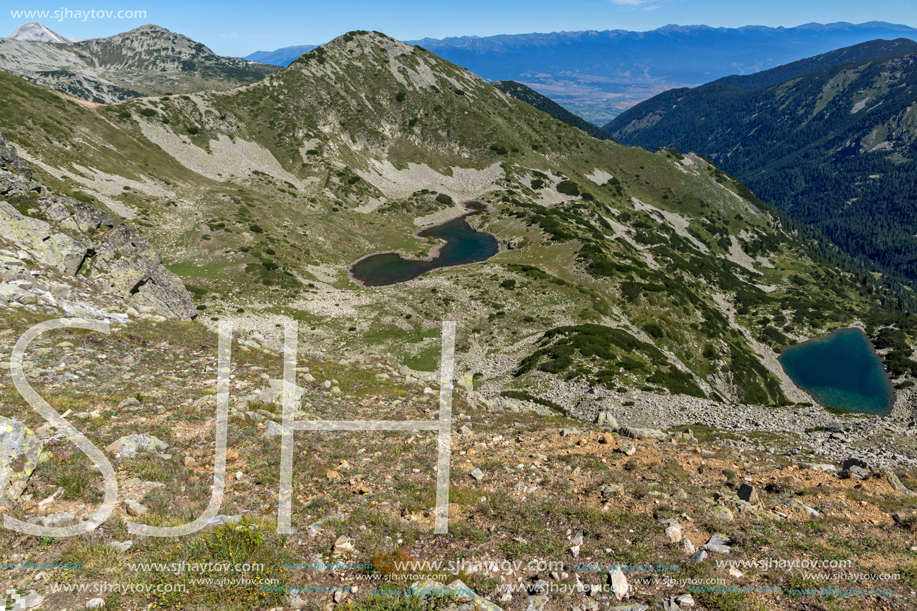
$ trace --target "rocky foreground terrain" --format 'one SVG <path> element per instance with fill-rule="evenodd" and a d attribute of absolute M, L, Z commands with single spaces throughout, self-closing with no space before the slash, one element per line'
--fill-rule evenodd
<path fill-rule="evenodd" d="M 683 609 L 913 609 L 917 601 L 917 471 L 912 470 L 914 420 L 830 415 L 815 408 L 726 406 L 684 397 L 629 391 L 619 397 L 583 397 L 565 417 L 535 404 L 480 394 L 464 383 L 457 385 L 453 410 L 449 535 L 432 535 L 437 445 L 431 432 L 300 432 L 296 433 L 292 535 L 277 535 L 281 354 L 268 338 L 238 329 L 232 353 L 226 492 L 217 516 L 200 532 L 177 538 L 137 537 L 126 530 L 130 521 L 170 527 L 192 521 L 206 509 L 213 481 L 217 349 L 215 333 L 195 321 L 192 299 L 143 238 L 89 204 L 48 194 L 4 140 L 0 142 L 0 280 L 0 361 L 7 363 L 20 336 L 40 321 L 66 316 L 108 321 L 110 334 L 66 328 L 37 337 L 27 349 L 23 370 L 33 388 L 102 450 L 118 475 L 119 504 L 110 518 L 90 534 L 69 538 L 35 537 L 0 528 L 0 588 L 22 609 L 329 609 L 522 609 L 532 611 Z M 0 376 L 0 513 L 35 524 L 61 526 L 85 521 L 103 500 L 103 479 L 90 460 L 26 403 L 6 373 Z M 382 359 L 298 358 L 297 419 L 436 420 L 439 408 L 436 379 Z"/>

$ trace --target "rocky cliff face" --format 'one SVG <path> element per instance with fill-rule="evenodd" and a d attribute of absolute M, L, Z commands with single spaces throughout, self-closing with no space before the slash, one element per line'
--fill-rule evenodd
<path fill-rule="evenodd" d="M 13 147 L 0 134 L 0 281 L 0 302 L 13 307 L 62 309 L 67 315 L 126 321 L 131 317 L 163 317 L 187 320 L 195 317 L 196 311 L 189 294 L 180 280 L 163 266 L 160 254 L 130 226 L 116 222 L 94 206 L 70 198 L 54 196 L 32 178 L 31 168 L 17 156 Z"/>

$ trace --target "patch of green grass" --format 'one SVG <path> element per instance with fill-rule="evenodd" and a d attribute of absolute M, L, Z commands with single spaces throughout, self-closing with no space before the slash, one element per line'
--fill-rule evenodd
<path fill-rule="evenodd" d="M 180 277 L 193 277 L 211 279 L 219 279 L 223 270 L 236 264 L 231 263 L 215 264 L 203 266 L 198 266 L 187 263 L 176 263 L 178 264 L 166 265 L 168 269 Z M 195 289 L 195 295 L 199 291 L 204 289 Z"/>
<path fill-rule="evenodd" d="M 339 607 L 342 611 L 435 611 L 455 605 L 455 596 L 442 594 L 414 595 L 407 591 L 392 590 L 390 594 L 375 594 L 367 598 L 347 603 Z"/>
<path fill-rule="evenodd" d="M 290 580 L 290 572 L 283 565 L 293 561 L 282 545 L 282 541 L 264 532 L 258 524 L 246 517 L 238 524 L 221 526 L 194 537 L 187 537 L 163 545 L 151 555 L 150 561 L 168 564 L 180 562 L 200 563 L 205 562 L 249 565 L 249 570 L 236 570 L 230 575 L 237 579 L 248 579 L 256 583 L 240 584 L 227 588 L 217 588 L 207 585 L 186 584 L 185 592 L 156 592 L 156 585 L 172 583 L 175 575 L 161 572 L 153 572 L 145 576 L 153 586 L 153 598 L 162 608 L 181 608 L 189 599 L 208 608 L 247 609 L 280 605 L 283 598 L 282 587 Z M 199 573 L 201 578 L 226 578 L 228 574 L 222 570 Z M 270 588 L 262 589 L 261 582 L 279 586 L 276 590 Z"/>

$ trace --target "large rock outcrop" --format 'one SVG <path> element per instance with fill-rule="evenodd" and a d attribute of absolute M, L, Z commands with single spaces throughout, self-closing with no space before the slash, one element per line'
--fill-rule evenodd
<path fill-rule="evenodd" d="M 57 273 L 68 276 L 80 274 L 94 281 L 104 289 L 121 297 L 138 311 L 187 320 L 196 317 L 196 311 L 190 295 L 179 278 L 164 266 L 159 252 L 134 229 L 122 223 L 117 224 L 102 211 L 92 205 L 69 198 L 49 195 L 41 185 L 33 180 L 31 168 L 17 156 L 14 147 L 0 135 L 0 240 L 36 263 Z"/>
<path fill-rule="evenodd" d="M 133 295 L 133 301 L 159 311 L 166 309 L 183 319 L 191 319 L 197 314 L 190 296 L 179 278 L 163 266 L 160 255 L 142 236 L 129 226 L 120 224 L 107 234 L 97 249 L 93 262 L 110 291 Z"/>
<path fill-rule="evenodd" d="M 63 233 L 56 233 L 48 222 L 21 214 L 16 208 L 4 201 L 0 201 L 0 236 L 25 250 L 35 259 L 65 274 L 74 275 L 78 272 L 89 249 L 78 241 Z"/>
<path fill-rule="evenodd" d="M 15 502 L 22 493 L 26 486 L 29 478 L 38 463 L 43 445 L 41 441 L 34 432 L 21 422 L 0 416 L 0 502 L 8 505 Z"/>

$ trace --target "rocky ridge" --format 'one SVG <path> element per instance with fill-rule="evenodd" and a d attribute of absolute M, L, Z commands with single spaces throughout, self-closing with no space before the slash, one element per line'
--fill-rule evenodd
<path fill-rule="evenodd" d="M 41 184 L 33 180 L 31 168 L 17 156 L 14 148 L 0 135 L 0 281 L 0 301 L 4 306 L 56 312 L 64 315 L 96 319 L 125 321 L 130 318 L 149 317 L 191 319 L 197 314 L 190 296 L 179 278 L 166 269 L 158 252 L 134 229 L 123 223 L 118 223 L 93 205 L 48 193 Z"/>
<path fill-rule="evenodd" d="M 110 37 L 77 41 L 63 38 L 48 30 L 26 34 L 26 38 L 0 38 L 0 70 L 90 102 L 108 104 L 146 95 L 168 93 L 186 93 L 205 90 L 223 90 L 259 80 L 279 68 L 237 58 L 218 56 L 205 46 L 187 37 L 153 25 L 147 25 Z"/>

